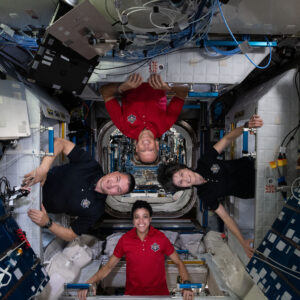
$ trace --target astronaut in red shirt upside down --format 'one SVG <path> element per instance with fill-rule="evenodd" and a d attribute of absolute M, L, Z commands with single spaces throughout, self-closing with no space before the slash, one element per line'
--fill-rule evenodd
<path fill-rule="evenodd" d="M 111 83 L 101 87 L 100 92 L 103 96 L 106 108 L 111 118 L 115 125 L 124 135 L 135 140 L 136 153 L 136 159 L 147 164 L 153 163 L 157 160 L 159 148 L 159 143 L 157 139 L 175 123 L 182 109 L 186 97 L 188 93 L 187 87 L 170 87 L 158 74 L 154 74 L 149 77 L 148 82 L 144 82 L 140 74 L 134 73 L 124 82 L 120 84 Z M 166 92 L 169 91 L 175 93 L 169 104 L 167 104 Z M 122 97 L 122 104 L 121 106 L 115 96 L 119 92 Z"/>

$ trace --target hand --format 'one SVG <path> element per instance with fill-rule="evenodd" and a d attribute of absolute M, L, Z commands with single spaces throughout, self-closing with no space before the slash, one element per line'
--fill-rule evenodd
<path fill-rule="evenodd" d="M 31 186 L 39 182 L 41 183 L 41 186 L 43 186 L 47 178 L 48 169 L 43 167 L 42 165 L 37 168 L 29 173 L 25 174 L 22 183 L 24 185 L 22 186 L 26 188 Z"/>
<path fill-rule="evenodd" d="M 101 94 L 105 102 L 109 100 L 114 98 L 118 88 L 118 84 L 113 83 L 109 83 L 111 84 L 108 84 L 101 86 L 99 91 Z"/>
<path fill-rule="evenodd" d="M 249 119 L 248 124 L 248 126 L 251 130 L 251 128 L 259 128 L 263 126 L 263 120 L 259 117 L 261 116 L 255 115 L 254 115 Z"/>
<path fill-rule="evenodd" d="M 82 300 L 86 300 L 87 292 L 88 294 L 88 289 L 81 289 L 83 290 L 79 290 L 77 294 L 78 298 L 78 299 Z"/>
<path fill-rule="evenodd" d="M 86 300 L 87 292 L 88 294 L 88 289 L 81 289 L 83 290 L 79 290 L 77 294 L 78 298 L 81 300 Z M 95 297 L 96 294 L 96 288 L 95 284 L 92 284 L 92 292 Z"/>
<path fill-rule="evenodd" d="M 143 79 L 139 73 L 135 73 L 131 75 L 130 75 L 128 79 L 123 83 L 120 85 L 118 90 L 121 92 L 124 92 L 128 90 L 137 88 L 138 87 L 143 83 Z"/>
<path fill-rule="evenodd" d="M 249 258 L 253 258 L 252 257 L 254 253 L 254 248 L 252 248 L 250 244 L 252 243 L 253 245 L 254 240 L 244 240 L 243 244 L 242 245 L 246 254 Z"/>
<path fill-rule="evenodd" d="M 167 91 L 171 90 L 171 89 L 167 83 L 163 81 L 160 75 L 154 74 L 153 74 L 149 77 L 148 81 L 149 85 L 154 89 L 157 89 Z"/>
<path fill-rule="evenodd" d="M 28 215 L 31 220 L 36 224 L 39 226 L 43 227 L 44 226 L 49 222 L 49 218 L 45 209 L 43 205 L 43 203 L 41 206 L 41 210 L 30 209 L 28 212 Z"/>
<path fill-rule="evenodd" d="M 193 300 L 194 298 L 194 292 L 190 289 L 184 289 L 183 292 L 183 300 Z"/>

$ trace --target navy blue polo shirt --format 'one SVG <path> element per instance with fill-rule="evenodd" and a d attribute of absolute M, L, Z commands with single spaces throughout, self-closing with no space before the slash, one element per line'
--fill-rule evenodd
<path fill-rule="evenodd" d="M 97 182 L 104 174 L 101 167 L 98 162 L 91 157 L 87 152 L 77 146 L 76 145 L 68 155 L 69 163 L 61 166 L 55 167 L 49 170 L 45 184 L 43 188 L 43 203 L 48 213 L 64 213 L 71 216 L 79 216 L 71 225 L 72 230 L 78 235 L 88 232 L 89 227 L 95 223 L 103 214 L 105 209 L 105 201 L 107 195 L 99 193 L 94 190 Z"/>
<path fill-rule="evenodd" d="M 199 198 L 202 199 L 207 209 L 214 210 L 218 209 L 219 203 L 218 198 L 231 195 L 241 198 L 253 198 L 255 190 L 255 175 L 254 162 L 253 158 L 248 157 L 232 160 L 222 160 L 218 159 L 219 153 L 212 147 L 205 155 L 198 160 L 196 172 L 200 174 L 207 182 L 207 183 L 197 186 L 198 194 Z"/>

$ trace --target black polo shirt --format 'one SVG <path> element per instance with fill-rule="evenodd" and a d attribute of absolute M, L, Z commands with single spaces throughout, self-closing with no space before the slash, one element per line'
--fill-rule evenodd
<path fill-rule="evenodd" d="M 204 184 L 197 186 L 198 194 L 199 198 L 203 200 L 206 208 L 213 210 L 217 209 L 219 205 L 218 198 L 231 195 L 241 198 L 253 198 L 255 190 L 255 177 L 254 162 L 253 158 L 247 157 L 234 160 L 221 160 L 217 158 L 219 155 L 217 151 L 212 147 L 203 157 L 198 160 L 196 172 L 200 174 L 208 182 Z"/>
<path fill-rule="evenodd" d="M 98 162 L 93 159 L 88 153 L 76 146 L 75 146 L 69 154 L 67 158 L 71 161 L 67 164 L 53 168 L 48 172 L 47 179 L 43 188 L 43 203 L 48 213 L 64 213 L 71 216 L 79 216 L 71 225 L 72 230 L 78 235 L 88 232 L 89 227 L 95 223 L 104 213 L 106 195 L 94 191 L 97 181 L 104 175 L 101 167 Z"/>

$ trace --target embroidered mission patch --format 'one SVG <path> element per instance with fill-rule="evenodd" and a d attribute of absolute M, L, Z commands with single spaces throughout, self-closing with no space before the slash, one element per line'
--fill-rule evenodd
<path fill-rule="evenodd" d="M 84 208 L 89 208 L 91 202 L 86 198 L 81 201 L 81 206 Z"/>
<path fill-rule="evenodd" d="M 213 173 L 215 174 L 219 172 L 220 168 L 221 167 L 217 164 L 213 164 L 211 168 L 210 169 L 212 172 Z"/>
<path fill-rule="evenodd" d="M 128 123 L 129 121 L 132 125 L 136 120 L 136 116 L 132 114 L 127 117 Z"/>
<path fill-rule="evenodd" d="M 160 246 L 156 243 L 155 243 L 151 245 L 151 249 L 155 252 L 157 252 L 160 248 Z"/>

